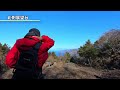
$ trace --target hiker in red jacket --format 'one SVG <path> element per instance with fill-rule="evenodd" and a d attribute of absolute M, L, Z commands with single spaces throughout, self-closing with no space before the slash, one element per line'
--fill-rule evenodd
<path fill-rule="evenodd" d="M 15 68 L 15 66 L 17 62 L 19 59 L 20 55 L 20 51 L 28 50 L 32 47 L 34 46 L 39 42 L 41 42 L 41 46 L 39 47 L 38 54 L 38 61 L 37 65 L 39 68 L 40 70 L 47 59 L 48 57 L 48 51 L 54 44 L 54 40 L 45 35 L 41 36 L 40 35 L 40 31 L 38 29 L 34 28 L 32 28 L 32 30 L 31 28 L 27 34 L 26 34 L 24 38 L 18 39 L 14 45 L 11 49 L 7 54 L 5 62 L 8 67 L 11 68 Z"/>

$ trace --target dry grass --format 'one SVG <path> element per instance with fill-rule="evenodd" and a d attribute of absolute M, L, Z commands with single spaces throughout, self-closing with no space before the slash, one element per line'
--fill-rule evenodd
<path fill-rule="evenodd" d="M 46 73 L 46 77 L 44 78 L 49 79 L 96 79 L 95 74 L 97 77 L 98 75 L 99 77 L 101 72 L 96 70 L 92 68 L 85 67 L 81 67 L 73 63 L 68 63 L 58 62 L 54 64 L 54 65 L 47 68 L 44 67 L 43 72 L 45 75 Z"/>
<path fill-rule="evenodd" d="M 45 74 L 45 79 L 99 79 L 108 78 L 112 78 L 114 79 L 115 77 L 120 78 L 120 71 L 114 71 L 104 72 L 100 70 L 97 70 L 91 67 L 78 66 L 77 64 L 71 63 L 66 63 L 62 61 L 54 59 L 53 57 L 49 57 L 47 61 L 43 66 L 43 74 Z M 2 79 L 11 79 L 12 75 L 13 75 L 12 70 L 13 69 L 10 69 L 1 76 Z"/>
<path fill-rule="evenodd" d="M 120 79 L 120 70 L 115 70 L 103 71 L 94 69 L 90 67 L 87 67 L 79 66 L 73 63 L 65 63 L 61 61 L 59 62 L 55 62 L 53 65 L 46 67 L 48 65 L 46 65 L 47 63 L 44 64 L 43 69 L 43 74 L 45 74 L 45 79 Z M 10 69 L 1 76 L 1 79 L 11 79 L 12 75 L 12 69 Z"/>
<path fill-rule="evenodd" d="M 101 76 L 100 75 L 101 79 L 120 79 L 120 70 L 112 70 L 104 72 L 103 72 Z"/>
<path fill-rule="evenodd" d="M 2 73 L 1 79 L 11 79 L 13 74 L 13 72 L 12 74 L 13 69 L 10 69 L 7 71 L 3 74 Z"/>

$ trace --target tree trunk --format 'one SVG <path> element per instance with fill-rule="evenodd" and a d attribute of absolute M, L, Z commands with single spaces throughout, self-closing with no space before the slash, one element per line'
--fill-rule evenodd
<path fill-rule="evenodd" d="M 91 58 L 88 58 L 89 65 L 91 68 L 91 60 L 90 62 Z"/>

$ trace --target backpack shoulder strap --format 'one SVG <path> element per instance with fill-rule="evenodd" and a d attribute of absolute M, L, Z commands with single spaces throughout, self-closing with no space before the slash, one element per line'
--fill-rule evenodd
<path fill-rule="evenodd" d="M 37 42 L 39 43 L 36 43 L 34 47 L 33 48 L 33 49 L 38 50 L 39 50 L 40 47 L 42 43 L 41 42 Z"/>
<path fill-rule="evenodd" d="M 34 45 L 36 46 L 33 46 L 33 50 L 34 49 L 38 50 L 40 47 L 42 43 L 43 42 L 39 42 Z M 24 37 L 29 39 L 32 40 L 34 39 L 30 37 L 29 37 Z"/>

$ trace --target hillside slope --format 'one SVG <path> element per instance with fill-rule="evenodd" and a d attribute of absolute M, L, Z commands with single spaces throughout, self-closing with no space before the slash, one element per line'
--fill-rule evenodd
<path fill-rule="evenodd" d="M 45 74 L 45 79 L 120 79 L 120 70 L 109 70 L 107 71 L 97 70 L 90 67 L 87 67 L 79 66 L 73 63 L 69 63 L 57 62 L 52 63 L 46 62 L 43 67 L 43 74 Z M 3 79 L 11 79 L 12 75 L 12 69 L 9 70 L 3 74 L 0 78 Z"/>
<path fill-rule="evenodd" d="M 52 66 L 46 67 L 44 65 L 43 69 L 43 73 L 46 74 L 45 78 L 48 79 L 96 79 L 96 76 L 100 76 L 101 72 L 102 71 L 98 71 L 92 68 L 84 67 L 81 66 L 81 67 L 73 63 L 67 63 L 59 62 L 55 62 Z"/>
<path fill-rule="evenodd" d="M 43 74 L 45 74 L 45 79 L 96 79 L 95 75 L 96 76 L 100 76 L 101 72 L 102 71 L 98 71 L 92 68 L 85 67 L 81 67 L 73 63 L 67 63 L 59 62 L 55 62 L 53 65 L 49 66 L 48 67 L 48 63 L 46 62 L 43 67 Z M 4 79 L 10 79 L 12 76 L 12 70 L 13 69 L 9 70 L 3 74 L 1 78 Z"/>

